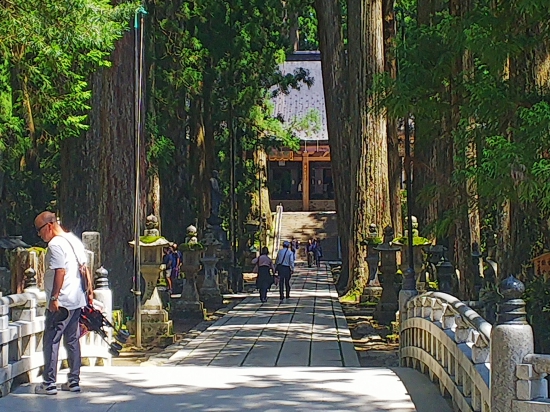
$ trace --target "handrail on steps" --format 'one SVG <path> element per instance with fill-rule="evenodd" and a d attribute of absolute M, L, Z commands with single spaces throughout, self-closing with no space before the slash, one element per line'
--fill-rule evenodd
<path fill-rule="evenodd" d="M 274 228 L 274 234 L 272 247 L 271 254 L 273 260 L 275 260 L 280 246 L 281 240 L 281 229 L 282 219 L 283 207 L 280 203 L 276 208 L 276 214 Z"/>

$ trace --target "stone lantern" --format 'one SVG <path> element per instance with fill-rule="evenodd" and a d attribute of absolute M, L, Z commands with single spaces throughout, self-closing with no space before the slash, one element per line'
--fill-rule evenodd
<path fill-rule="evenodd" d="M 413 235 L 413 254 L 414 272 L 416 275 L 416 286 L 419 291 L 425 291 L 426 278 L 425 273 L 423 273 L 424 264 L 423 257 L 424 251 L 423 249 L 431 243 L 428 239 L 419 236 L 417 217 L 413 216 L 411 217 L 413 229 L 412 233 Z M 408 272 L 409 266 L 408 231 L 405 231 L 405 237 L 394 239 L 393 244 L 401 248 L 401 261 L 400 268 L 404 276 Z"/>
<path fill-rule="evenodd" d="M 369 302 L 378 301 L 382 293 L 382 289 L 378 277 L 379 253 L 376 249 L 377 244 L 380 244 L 380 240 L 378 237 L 378 230 L 376 224 L 373 223 L 369 225 L 369 231 L 367 235 L 360 244 L 367 247 L 367 254 L 366 259 L 369 273 L 367 285 L 364 289 L 361 298 L 361 302 Z"/>
<path fill-rule="evenodd" d="M 394 280 L 397 269 L 397 261 L 396 256 L 400 248 L 392 246 L 392 241 L 394 234 L 393 229 L 388 225 L 384 230 L 384 242 L 374 249 L 380 253 L 380 261 L 381 261 L 379 278 L 383 288 L 381 298 L 375 310 L 374 316 L 380 323 L 387 324 L 395 320 L 395 314 L 398 308 L 398 299 L 394 284 Z"/>
<path fill-rule="evenodd" d="M 163 342 L 166 343 L 166 337 L 173 341 L 173 326 L 172 321 L 168 319 L 168 312 L 163 309 L 162 303 L 157 288 L 157 281 L 163 268 L 162 262 L 163 254 L 163 248 L 169 246 L 171 243 L 161 236 L 158 227 L 158 219 L 153 215 L 148 215 L 146 223 L 146 228 L 139 242 L 140 252 L 140 272 L 145 281 L 145 290 L 142 299 L 142 308 L 141 312 L 142 322 L 142 338 L 144 343 L 153 343 L 157 341 L 162 337 Z M 131 320 L 128 325 L 131 334 L 135 334 L 135 320 Z M 135 242 L 131 240 L 130 245 L 135 248 Z"/>
<path fill-rule="evenodd" d="M 204 269 L 204 281 L 200 290 L 200 296 L 202 301 L 207 308 L 216 309 L 222 306 L 223 301 L 217 278 L 217 270 L 216 265 L 219 259 L 217 255 L 217 250 L 222 243 L 215 239 L 212 230 L 207 229 L 202 244 L 206 248 L 203 256 L 201 259 Z"/>
<path fill-rule="evenodd" d="M 201 256 L 204 250 L 204 246 L 198 242 L 197 235 L 197 229 L 193 225 L 189 225 L 186 230 L 187 235 L 184 243 L 178 246 L 182 255 L 181 270 L 185 275 L 181 297 L 173 302 L 172 309 L 172 315 L 176 318 L 194 318 L 205 319 L 203 303 L 199 300 L 199 296 L 196 283 L 197 276 L 200 266 Z"/>
<path fill-rule="evenodd" d="M 452 294 L 454 291 L 454 286 L 456 282 L 456 273 L 455 269 L 449 260 L 444 256 L 436 266 L 438 283 L 440 291 L 445 293 Z"/>

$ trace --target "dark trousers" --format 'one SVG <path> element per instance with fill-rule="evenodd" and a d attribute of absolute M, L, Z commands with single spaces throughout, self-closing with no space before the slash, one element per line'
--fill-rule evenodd
<path fill-rule="evenodd" d="M 288 299 L 290 292 L 290 284 L 291 272 L 290 267 L 280 265 L 279 268 L 278 272 L 279 276 L 279 286 L 280 298 L 281 300 L 285 297 L 284 290 L 286 287 L 286 296 Z"/>
<path fill-rule="evenodd" d="M 311 268 L 315 259 L 315 257 L 314 252 L 311 251 L 307 253 L 307 257 L 308 267 Z"/>
<path fill-rule="evenodd" d="M 79 382 L 81 363 L 81 355 L 79 339 L 80 335 L 79 321 L 81 310 L 81 309 L 70 310 L 67 319 L 59 322 L 54 322 L 51 312 L 46 311 L 46 315 L 45 328 L 43 342 L 44 364 L 43 381 L 46 386 L 55 384 L 56 382 L 59 346 L 62 338 L 64 339 L 64 344 L 67 351 L 69 367 L 70 371 L 67 378 L 71 382 Z"/>
<path fill-rule="evenodd" d="M 263 301 L 267 300 L 267 292 L 268 288 L 262 288 L 264 287 L 260 288 L 259 289 L 260 300 Z"/>

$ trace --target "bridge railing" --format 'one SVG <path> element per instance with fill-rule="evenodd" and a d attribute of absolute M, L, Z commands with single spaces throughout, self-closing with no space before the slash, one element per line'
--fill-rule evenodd
<path fill-rule="evenodd" d="M 461 411 L 490 411 L 489 374 L 489 362 L 491 325 L 458 299 L 448 294 L 436 292 L 429 292 L 411 299 L 406 303 L 406 313 L 401 314 L 400 356 L 402 365 L 416 368 L 423 372 L 427 372 L 432 381 L 437 381 L 442 395 L 446 394 L 450 396 L 456 408 Z"/>
<path fill-rule="evenodd" d="M 499 287 L 503 300 L 498 306 L 496 323 L 493 327 L 471 308 L 453 296 L 437 292 L 429 292 L 406 300 L 400 312 L 400 358 L 403 366 L 415 367 L 429 375 L 432 380 L 438 382 L 442 394 L 448 394 L 452 400 L 455 410 L 466 411 L 525 412 L 550 412 L 547 376 L 550 372 L 550 355 L 534 354 L 533 328 L 526 321 L 525 302 L 520 298 L 525 290 L 523 283 L 511 276 L 502 281 Z"/>
<path fill-rule="evenodd" d="M 0 297 L 0 396 L 6 396 L 11 390 L 13 383 L 30 382 L 36 382 L 44 364 L 43 353 L 43 339 L 45 323 L 46 294 L 35 286 L 30 286 L 21 293 Z M 111 356 L 109 352 L 109 346 L 98 336 L 94 333 L 89 333 L 81 338 L 81 354 L 84 364 L 107 366 L 111 364 Z M 103 307 L 103 313 L 111 319 L 112 296 L 107 284 L 106 271 L 101 267 L 97 272 L 99 277 L 96 281 L 96 289 L 94 293 L 94 302 Z M 61 345 L 59 353 L 59 363 L 68 358 L 65 350 Z"/>

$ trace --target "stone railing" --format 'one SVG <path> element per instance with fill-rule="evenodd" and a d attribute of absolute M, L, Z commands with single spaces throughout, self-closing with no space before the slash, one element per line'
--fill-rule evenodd
<path fill-rule="evenodd" d="M 466 411 L 519 412 L 550 412 L 550 401 L 546 376 L 550 373 L 550 355 L 534 354 L 533 328 L 526 321 L 525 302 L 520 298 L 525 290 L 523 283 L 510 275 L 499 284 L 499 292 L 504 298 L 498 306 L 496 323 L 493 327 L 473 310 L 453 296 L 437 292 L 429 292 L 416 297 L 411 290 L 402 291 L 400 307 L 401 327 L 400 357 L 403 365 L 416 368 L 428 373 L 431 379 L 438 381 L 442 393 L 450 396 L 456 410 Z"/>
<path fill-rule="evenodd" d="M 406 313 L 401 313 L 400 356 L 402 365 L 416 368 L 423 372 L 427 372 L 432 381 L 437 381 L 442 395 L 449 394 L 456 409 L 462 411 L 490 411 L 490 399 L 489 384 L 490 380 L 489 363 L 491 325 L 458 299 L 448 294 L 437 292 L 430 292 L 412 298 L 406 304 Z"/>
<path fill-rule="evenodd" d="M 0 396 L 6 396 L 15 382 L 35 382 L 44 363 L 42 349 L 45 320 L 46 300 L 45 292 L 38 289 L 34 281 L 33 270 L 24 293 L 0 297 Z M 94 333 L 89 333 L 81 338 L 81 345 L 83 364 L 107 366 L 111 364 L 111 356 L 109 352 L 109 346 L 98 336 Z M 112 294 L 108 287 L 106 269 L 101 268 L 96 271 L 96 289 L 94 293 L 94 303 L 102 307 L 104 313 L 110 320 L 112 312 Z M 60 362 L 66 359 L 66 351 L 61 345 L 59 355 Z"/>
<path fill-rule="evenodd" d="M 522 412 L 530 412 L 534 411 L 541 412 L 550 412 L 550 400 L 548 396 L 548 382 L 545 377 L 550 373 L 550 355 L 529 354 L 525 356 L 522 363 L 516 366 L 516 375 L 517 379 L 516 390 L 516 399 L 513 400 L 513 411 Z"/>

